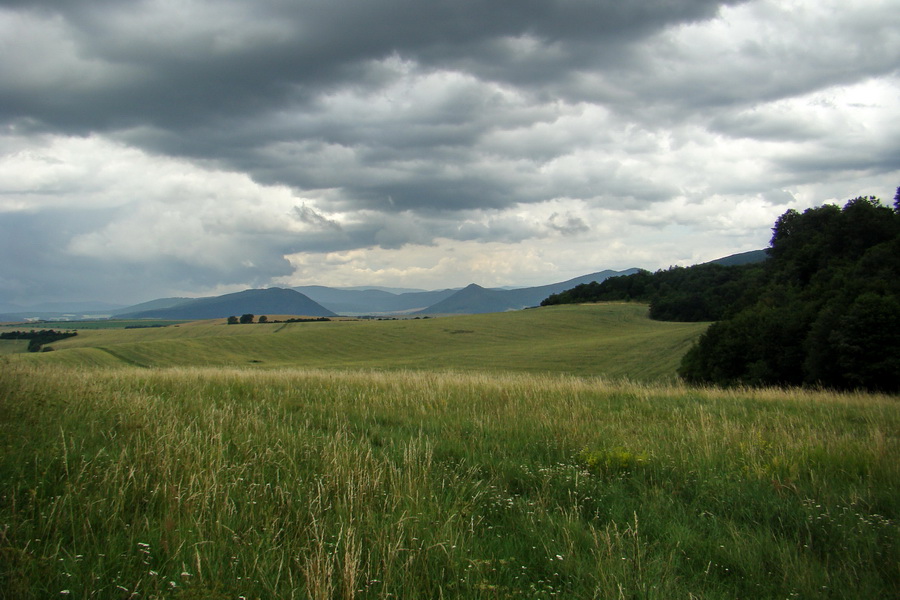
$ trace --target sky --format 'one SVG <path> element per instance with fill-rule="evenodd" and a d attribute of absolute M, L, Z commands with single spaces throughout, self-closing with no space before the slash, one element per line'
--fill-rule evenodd
<path fill-rule="evenodd" d="M 602 270 L 688 265 L 767 246 L 775 219 L 785 212 L 874 194 L 890 205 L 900 181 L 900 0 L 638 0 L 0 0 L 0 303 L 101 300 L 125 305 L 160 297 L 213 295 L 254 287 L 313 285 L 440 289 L 476 283 L 486 287 L 543 285 Z"/>

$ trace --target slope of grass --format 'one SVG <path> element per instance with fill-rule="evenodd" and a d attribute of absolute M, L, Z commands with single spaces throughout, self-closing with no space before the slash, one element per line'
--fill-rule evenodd
<path fill-rule="evenodd" d="M 29 341 L 27 340 L 0 340 L 0 355 L 22 353 L 27 352 Z"/>
<path fill-rule="evenodd" d="M 375 368 L 511 370 L 535 372 L 559 372 L 632 378 L 644 380 L 673 377 L 680 358 L 707 325 L 694 323 L 664 323 L 648 320 L 646 306 L 635 304 L 606 304 L 600 305 L 568 306 L 486 315 L 459 316 L 431 319 L 384 321 L 342 321 L 284 324 L 225 325 L 220 321 L 200 322 L 183 326 L 152 329 L 83 331 L 76 337 L 54 344 L 55 352 L 19 359 L 70 365 L 117 362 L 145 367 L 253 365 L 267 367 L 295 366 L 337 368 Z M 97 350 L 109 355 L 101 360 Z"/>
<path fill-rule="evenodd" d="M 894 397 L 775 390 L 723 391 L 522 373 L 322 370 L 75 368 L 6 359 L 0 371 L 0 598 L 157 598 L 218 600 L 244 598 L 889 598 L 900 593 L 900 405 Z"/>

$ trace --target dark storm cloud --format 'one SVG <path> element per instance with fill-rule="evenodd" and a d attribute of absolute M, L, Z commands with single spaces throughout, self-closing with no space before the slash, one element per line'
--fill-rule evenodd
<path fill-rule="evenodd" d="M 747 230 L 764 229 L 786 204 L 813 203 L 812 194 L 863 193 L 860 183 L 878 185 L 898 171 L 897 102 L 900 12 L 880 2 L 657 0 L 342 0 L 200 0 L 192 2 L 96 0 L 0 1 L 0 231 L 3 249 L 19 258 L 0 267 L 0 288 L 27 295 L 55 289 L 88 294 L 92 290 L 210 289 L 287 280 L 299 269 L 351 269 L 345 277 L 378 270 L 360 264 L 359 254 L 379 254 L 385 276 L 426 271 L 415 252 L 464 269 L 504 270 L 613 258 L 626 262 L 585 268 L 627 267 L 701 240 L 648 242 L 640 236 L 680 228 L 756 245 Z M 553 239 L 556 257 L 539 260 L 523 244 L 545 245 Z M 602 236 L 607 255 L 583 251 L 592 236 Z M 480 257 L 489 244 L 497 259 Z"/>
<path fill-rule="evenodd" d="M 144 127 L 161 130 L 156 140 L 162 149 L 208 158 L 223 156 L 231 163 L 252 166 L 243 156 L 263 140 L 240 135 L 244 125 L 262 126 L 279 111 L 311 110 L 322 95 L 344 86 L 379 88 L 395 75 L 381 71 L 372 63 L 393 55 L 416 61 L 421 69 L 455 68 L 498 81 L 509 81 L 538 93 L 549 83 L 565 79 L 573 69 L 601 61 L 621 61 L 629 46 L 665 26 L 713 16 L 720 3 L 709 1 L 669 2 L 506 1 L 476 2 L 361 1 L 324 3 L 271 1 L 168 4 L 149 2 L 72 1 L 68 2 L 6 2 L 21 23 L 41 30 L 48 43 L 39 49 L 49 56 L 19 56 L 46 66 L 44 78 L 39 71 L 26 82 L 8 81 L 0 95 L 0 113 L 6 121 L 29 120 L 50 129 L 82 133 Z M 449 97 L 444 119 L 428 131 L 411 132 L 411 141 L 462 144 L 471 143 L 471 133 L 447 130 L 483 108 L 474 88 L 469 97 Z M 66 73 L 54 72 L 52 61 L 67 50 L 85 71 L 71 82 Z M 338 142 L 342 131 L 300 126 L 282 133 L 285 137 L 317 136 Z M 519 59 L 523 49 L 512 40 L 530 38 L 538 48 L 536 61 Z M 211 133 L 221 141 L 215 145 L 208 142 Z M 437 125 L 446 126 L 442 137 Z"/>

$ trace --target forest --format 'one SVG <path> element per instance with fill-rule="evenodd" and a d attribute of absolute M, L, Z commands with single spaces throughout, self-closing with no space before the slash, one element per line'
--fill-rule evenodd
<path fill-rule="evenodd" d="M 841 206 L 827 204 L 801 212 L 790 209 L 776 220 L 765 262 L 738 266 L 707 264 L 640 273 L 576 287 L 546 299 L 541 305 L 623 300 L 649 302 L 651 319 L 681 321 L 715 321 L 685 356 L 678 371 L 687 383 L 726 385 L 783 386 L 803 385 L 842 389 L 865 389 L 890 392 L 900 391 L 900 187 L 891 210 L 875 197 L 858 197 Z"/>

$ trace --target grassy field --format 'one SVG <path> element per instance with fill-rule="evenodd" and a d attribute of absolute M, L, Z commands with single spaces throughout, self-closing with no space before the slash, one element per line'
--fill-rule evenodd
<path fill-rule="evenodd" d="M 646 306 L 634 304 L 609 304 L 589 306 L 564 306 L 506 313 L 426 319 L 227 325 L 221 320 L 150 329 L 110 329 L 79 332 L 79 336 L 51 344 L 55 351 L 38 355 L 22 355 L 16 358 L 48 364 L 164 367 L 177 366 L 226 366 L 409 369 L 463 369 L 567 373 L 650 380 L 673 377 L 681 356 L 707 325 L 695 323 L 664 323 L 648 320 Z"/>
<path fill-rule="evenodd" d="M 667 324 L 650 324 L 645 332 L 626 308 L 572 307 L 571 311 L 547 311 L 541 336 L 529 331 L 517 314 L 373 323 L 308 323 L 277 329 L 278 326 L 224 326 L 213 323 L 96 335 L 124 360 L 93 346 L 87 333 L 59 343 L 60 350 L 0 357 L 0 598 L 170 598 L 195 600 L 314 598 L 891 598 L 900 595 L 900 399 L 799 390 L 716 390 L 683 387 L 668 379 L 666 368 L 643 366 L 624 350 L 647 343 L 643 363 L 669 359 L 664 349 L 652 353 L 651 330 L 676 347 Z M 278 367 L 266 344 L 315 340 L 332 363 L 299 352 L 307 367 Z M 513 351 L 516 341 L 569 353 L 576 375 L 539 370 L 534 354 Z M 623 350 L 623 380 L 573 359 L 589 348 L 598 366 L 608 346 Z M 146 347 L 172 348 L 179 336 L 192 350 L 179 350 L 188 367 L 172 367 Z M 423 338 L 450 346 L 434 350 L 440 369 L 427 368 Z M 480 364 L 454 345 L 461 338 L 482 339 L 482 350 L 473 350 Z M 357 340 L 362 359 L 341 352 L 336 340 Z M 110 357 L 101 369 L 88 366 L 94 351 Z M 660 373 L 657 382 L 635 382 L 641 373 Z M 242 358 L 238 350 L 242 341 L 252 352 Z M 577 338 L 601 336 L 593 345 Z"/>

